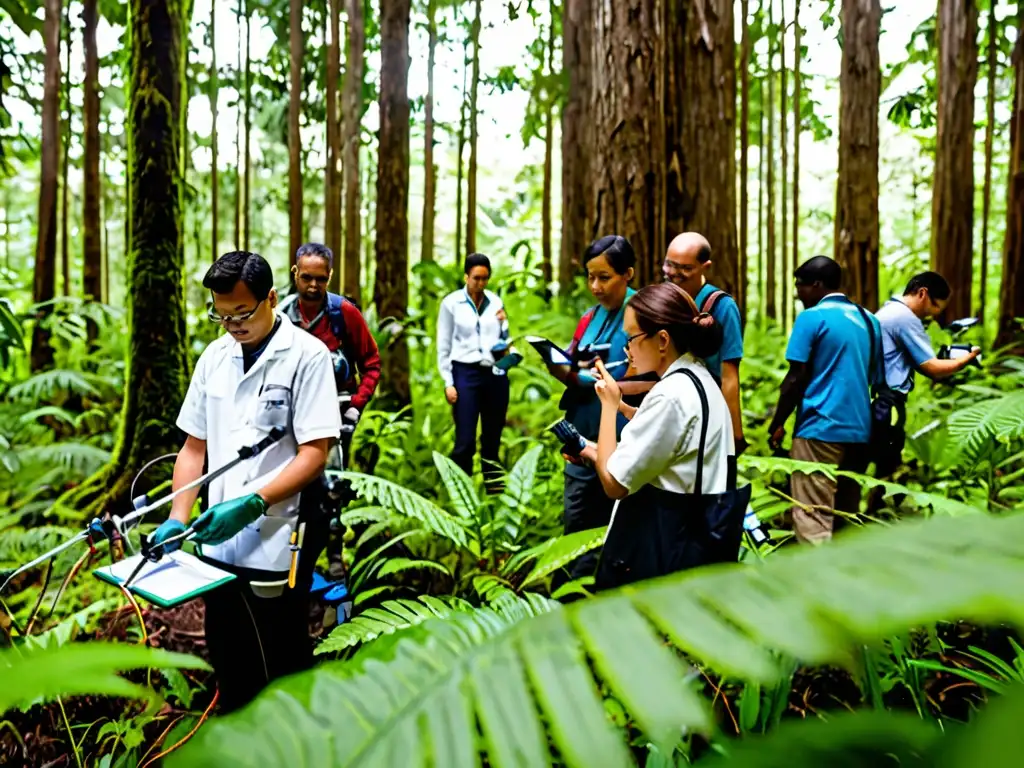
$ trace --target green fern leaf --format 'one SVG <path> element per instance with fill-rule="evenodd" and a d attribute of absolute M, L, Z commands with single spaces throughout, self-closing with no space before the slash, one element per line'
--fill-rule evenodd
<path fill-rule="evenodd" d="M 363 647 L 350 662 L 330 663 L 275 684 L 245 710 L 209 724 L 170 765 L 301 765 L 299 754 L 321 766 L 475 765 L 481 749 L 491 765 L 550 763 L 549 739 L 567 766 L 632 765 L 623 737 L 609 724 L 598 691 L 605 686 L 659 749 L 669 754 L 684 728 L 709 730 L 711 717 L 699 692 L 684 684 L 688 668 L 663 645 L 663 637 L 729 677 L 770 684 L 784 677 L 780 659 L 812 664 L 852 664 L 853 649 L 918 625 L 944 619 L 1024 624 L 1018 586 L 1024 579 L 1024 515 L 939 517 L 853 531 L 825 546 L 796 548 L 778 553 L 759 565 L 730 564 L 674 574 L 511 623 L 491 608 L 425 621 L 413 634 L 375 651 L 376 643 Z M 289 722 L 287 745 L 265 727 L 268 722 Z M 483 743 L 476 743 L 477 723 L 482 727 Z"/>
<path fill-rule="evenodd" d="M 537 444 L 525 452 L 507 474 L 502 500 L 510 509 L 516 510 L 528 507 L 532 503 L 538 465 L 544 449 L 543 445 Z"/>
<path fill-rule="evenodd" d="M 523 588 L 538 582 L 569 564 L 582 555 L 602 545 L 607 527 L 596 528 L 562 536 L 550 540 L 546 545 L 535 567 L 522 582 Z"/>
<path fill-rule="evenodd" d="M 963 454 L 971 460 L 976 460 L 983 456 L 988 446 L 995 442 L 1007 444 L 1024 438 L 1024 391 L 1017 391 L 1000 397 L 983 401 L 955 413 L 949 418 L 948 425 L 949 434 L 962 446 Z"/>
<path fill-rule="evenodd" d="M 416 601 L 405 599 L 385 602 L 380 607 L 369 609 L 336 628 L 331 633 L 315 650 L 316 655 L 341 651 L 372 640 L 384 634 L 390 634 L 435 618 L 444 618 L 456 611 L 468 611 L 472 609 L 469 603 L 459 598 L 447 598 L 447 602 L 434 597 L 422 596 Z"/>
<path fill-rule="evenodd" d="M 456 515 L 464 520 L 477 520 L 480 513 L 481 503 L 470 477 L 448 457 L 433 451 L 433 460 L 443 482 Z"/>
<path fill-rule="evenodd" d="M 466 532 L 461 522 L 446 511 L 427 499 L 395 483 L 374 476 L 353 472 L 331 473 L 350 481 L 354 490 L 363 498 L 392 510 L 401 515 L 420 521 L 428 531 L 452 541 L 463 548 L 467 543 Z"/>
<path fill-rule="evenodd" d="M 31 446 L 18 450 L 18 459 L 22 466 L 60 467 L 67 471 L 71 471 L 84 475 L 97 471 L 109 461 L 110 452 L 93 445 L 71 441 L 66 441 L 45 445 Z"/>

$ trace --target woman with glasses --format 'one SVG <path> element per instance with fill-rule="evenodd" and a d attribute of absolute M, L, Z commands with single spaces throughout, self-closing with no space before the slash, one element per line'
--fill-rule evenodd
<path fill-rule="evenodd" d="M 205 594 L 205 634 L 224 709 L 233 710 L 250 701 L 270 680 L 306 668 L 312 663 L 312 647 L 308 633 L 309 599 L 314 565 L 327 535 L 328 517 L 322 513 L 322 475 L 330 444 L 339 437 L 341 425 L 333 367 L 325 344 L 281 318 L 270 265 L 258 254 L 240 251 L 225 254 L 212 265 L 202 281 L 214 300 L 209 316 L 227 332 L 208 346 L 198 360 L 176 425 L 188 436 L 174 463 L 173 485 L 175 491 L 202 476 L 205 462 L 214 470 L 240 456 L 240 450 L 278 434 L 275 442 L 213 480 L 207 487 L 209 508 L 190 523 L 199 488 L 175 496 L 168 520 L 161 524 L 150 541 L 154 545 L 192 530 L 202 559 L 237 576 L 234 581 Z M 302 543 L 294 560 L 291 539 L 293 532 Z"/>
<path fill-rule="evenodd" d="M 628 286 L 633 277 L 636 258 L 633 248 L 626 238 L 614 235 L 600 238 L 587 247 L 583 260 L 589 289 L 598 303 L 582 316 L 567 352 L 573 359 L 574 365 L 550 365 L 549 372 L 564 383 L 566 388 L 559 405 L 565 412 L 565 417 L 587 441 L 597 440 L 601 409 L 594 387 L 597 380 L 590 372 L 596 359 L 602 358 L 614 379 L 623 379 L 627 374 L 626 334 L 622 325 L 626 303 L 636 291 Z M 608 525 L 614 502 L 606 496 L 593 466 L 566 456 L 567 462 L 564 472 L 564 532 L 567 534 Z M 569 578 L 574 579 L 593 574 L 598 554 L 591 551 L 569 566 Z M 627 393 L 640 393 L 652 385 L 639 382 L 623 383 Z M 626 423 L 623 416 L 618 423 L 618 430 Z"/>
<path fill-rule="evenodd" d="M 737 559 L 750 486 L 735 490 L 735 449 L 730 411 L 723 395 L 703 360 L 721 348 L 722 329 L 709 314 L 700 313 L 690 296 L 675 284 L 664 283 L 643 288 L 629 300 L 624 312 L 628 356 L 638 372 L 652 372 L 660 378 L 637 409 L 624 404 L 617 379 L 601 361 L 595 363 L 601 378 L 595 388 L 600 407 L 598 443 L 586 446 L 581 455 L 593 464 L 605 495 L 617 501 L 597 570 L 596 587 L 605 589 L 709 563 Z M 630 421 L 619 433 L 618 422 L 624 412 Z"/>
<path fill-rule="evenodd" d="M 499 456 L 501 434 L 505 423 L 509 400 L 508 368 L 518 363 L 521 358 L 508 344 L 508 323 L 502 299 L 486 287 L 491 276 L 491 265 L 487 256 L 475 252 L 467 257 L 464 264 L 464 287 L 446 296 L 441 302 L 437 323 L 437 362 L 445 387 L 445 398 L 452 407 L 455 424 L 455 444 L 450 458 L 468 475 L 472 475 L 478 421 L 481 428 L 480 445 L 481 463 L 488 493 L 501 492 L 501 466 Z"/>

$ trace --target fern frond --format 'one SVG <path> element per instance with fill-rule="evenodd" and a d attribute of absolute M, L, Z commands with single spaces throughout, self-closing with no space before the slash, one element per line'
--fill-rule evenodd
<path fill-rule="evenodd" d="M 399 514 L 420 521 L 428 531 L 452 541 L 462 547 L 467 545 L 467 536 L 461 522 L 446 511 L 429 500 L 401 486 L 381 478 L 354 472 L 342 472 L 340 473 L 329 473 L 350 481 L 353 488 L 360 497 L 392 510 Z"/>
<path fill-rule="evenodd" d="M 529 507 L 533 499 L 536 475 L 539 462 L 544 449 L 543 445 L 537 444 L 526 451 L 507 474 L 502 500 L 510 509 L 517 510 L 521 508 Z"/>
<path fill-rule="evenodd" d="M 713 721 L 701 693 L 682 683 L 689 669 L 664 639 L 729 677 L 769 684 L 783 677 L 785 663 L 851 664 L 856 648 L 922 624 L 951 619 L 1024 624 L 1018 585 L 1024 581 L 1024 515 L 939 517 L 857 530 L 824 546 L 782 551 L 758 565 L 731 564 L 694 570 L 639 584 L 512 623 L 490 608 L 427 621 L 411 635 L 379 648 L 370 643 L 345 663 L 329 663 L 276 683 L 245 710 L 209 724 L 169 764 L 196 766 L 290 764 L 300 752 L 320 766 L 476 765 L 484 752 L 487 765 L 549 765 L 552 745 L 566 766 L 623 766 L 633 764 L 624 737 L 608 720 L 599 691 L 609 690 L 649 740 L 668 754 L 685 727 L 709 732 Z M 284 744 L 266 723 L 288 722 L 289 738 Z"/>
<path fill-rule="evenodd" d="M 522 583 L 522 588 L 538 582 L 569 564 L 582 555 L 602 545 L 608 527 L 604 526 L 600 528 L 581 531 L 551 539 L 544 546 L 536 565 Z"/>
<path fill-rule="evenodd" d="M 11 388 L 7 395 L 15 400 L 25 401 L 37 404 L 51 400 L 59 394 L 74 394 L 82 396 L 98 397 L 103 393 L 110 394 L 115 384 L 104 377 L 89 373 L 67 369 L 50 369 L 36 374 Z"/>
<path fill-rule="evenodd" d="M 976 462 L 993 442 L 1006 444 L 1024 439 L 1024 391 L 1016 391 L 1005 395 L 977 403 L 950 416 L 948 423 L 949 434 L 962 446 L 963 455 Z"/>
<path fill-rule="evenodd" d="M 384 634 L 391 634 L 434 618 L 446 618 L 456 611 L 469 611 L 473 608 L 467 601 L 453 597 L 441 599 L 429 596 L 420 596 L 415 600 L 403 599 L 385 602 L 378 607 L 369 609 L 334 629 L 330 634 L 315 650 L 317 655 L 341 651 L 372 640 Z"/>
<path fill-rule="evenodd" d="M 464 520 L 471 521 L 477 520 L 480 514 L 481 503 L 471 478 L 448 457 L 434 451 L 432 454 L 434 463 L 438 471 L 456 515 Z"/>
<path fill-rule="evenodd" d="M 67 471 L 72 471 L 84 475 L 97 471 L 110 459 L 110 452 L 90 444 L 71 441 L 64 441 L 46 445 L 32 446 L 20 449 L 17 458 L 23 466 L 59 467 Z"/>

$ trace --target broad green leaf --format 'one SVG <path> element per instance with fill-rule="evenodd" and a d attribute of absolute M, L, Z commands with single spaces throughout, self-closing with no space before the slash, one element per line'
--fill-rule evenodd
<path fill-rule="evenodd" d="M 593 765 L 578 733 L 601 734 L 609 725 L 602 709 L 591 705 L 587 691 L 608 690 L 658 745 L 677 740 L 683 729 L 708 729 L 709 717 L 703 697 L 683 682 L 685 667 L 665 645 L 665 638 L 699 656 L 696 660 L 737 680 L 774 684 L 791 674 L 794 661 L 812 665 L 850 662 L 855 649 L 923 624 L 951 618 L 980 623 L 1010 622 L 1024 627 L 1018 586 L 1024 582 L 1024 514 L 1002 516 L 938 517 L 854 530 L 821 547 L 793 547 L 760 563 L 720 565 L 668 576 L 581 601 L 538 616 L 533 611 L 500 613 L 491 607 L 426 621 L 406 633 L 363 646 L 351 661 L 329 663 L 277 684 L 255 706 L 207 726 L 171 765 L 274 764 L 276 758 L 297 766 L 264 735 L 258 722 L 296 722 L 297 750 L 312 750 L 314 741 L 331 732 L 337 751 L 327 766 L 375 766 L 383 756 L 397 765 L 437 764 L 438 757 L 464 749 L 479 720 L 486 738 L 478 745 L 491 765 L 549 759 L 540 746 L 550 740 L 567 766 Z M 889 751 L 928 747 L 930 732 L 898 730 L 882 741 Z M 432 720 L 426 714 L 436 708 L 461 713 L 467 706 L 472 713 Z M 247 727 L 246 737 L 228 746 L 220 731 L 239 732 Z M 564 686 L 580 694 L 582 705 L 570 711 Z M 609 749 L 606 766 L 628 765 Z M 269 709 L 262 705 L 284 697 L 289 706 Z M 322 692 L 317 706 L 307 703 L 309 690 Z M 872 730 L 856 732 L 867 742 Z"/>
<path fill-rule="evenodd" d="M 4 683 L 0 688 L 0 714 L 12 707 L 42 698 L 49 700 L 58 696 L 84 694 L 114 695 L 135 698 L 154 697 L 154 693 L 117 675 L 118 671 L 142 667 L 171 668 L 210 669 L 205 662 L 195 657 L 132 645 L 97 642 L 72 644 L 54 649 L 5 651 L 0 656 L 0 675 Z"/>
<path fill-rule="evenodd" d="M 606 527 L 572 533 L 552 539 L 547 545 L 534 568 L 521 583 L 523 588 L 542 580 L 551 574 L 566 566 L 580 556 L 602 545 L 607 528 Z"/>
<path fill-rule="evenodd" d="M 433 451 L 433 460 L 447 492 L 448 496 L 456 515 L 464 520 L 470 521 L 478 519 L 481 509 L 481 503 L 471 478 L 448 457 Z"/>

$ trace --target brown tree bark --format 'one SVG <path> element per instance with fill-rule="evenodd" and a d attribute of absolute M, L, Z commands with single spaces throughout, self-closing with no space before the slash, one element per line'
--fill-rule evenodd
<path fill-rule="evenodd" d="M 736 227 L 736 98 L 734 15 L 732 0 L 666 0 L 667 34 L 665 121 L 668 171 L 666 182 L 666 243 L 683 231 L 698 231 L 708 239 L 712 248 L 713 280 L 717 286 L 742 300 Z M 653 256 L 659 263 L 664 256 L 663 249 Z"/>
<path fill-rule="evenodd" d="M 1000 292 L 999 325 L 995 346 L 1000 347 L 1016 343 L 1014 351 L 1018 354 L 1024 354 L 1024 341 L 1021 337 L 1022 324 L 1021 320 L 1024 316 L 1024 166 L 1022 136 L 1024 129 L 1024 14 L 1020 14 L 1018 22 L 1018 33 L 1013 58 L 1014 77 L 1013 110 L 1010 121 L 1010 154 L 1007 205 L 1007 213 Z"/>
<path fill-rule="evenodd" d="M 61 201 L 61 260 L 63 275 L 63 296 L 71 296 L 71 255 L 69 245 L 69 221 L 70 217 L 69 204 L 69 155 L 70 149 L 72 112 L 70 62 L 71 50 L 71 33 L 70 0 L 64 8 L 63 32 L 65 51 L 65 62 L 63 76 L 64 103 L 67 111 L 66 119 L 62 120 Z"/>
<path fill-rule="evenodd" d="M 434 77 L 435 55 L 438 39 L 436 19 L 436 0 L 427 0 L 428 47 L 427 70 L 427 90 L 425 102 L 424 149 L 424 197 L 422 217 L 421 246 L 421 262 L 434 262 L 435 209 L 436 205 L 435 198 L 436 170 L 433 157 L 434 137 Z"/>
<path fill-rule="evenodd" d="M 329 28 L 330 40 L 327 51 L 326 92 L 326 117 L 327 161 L 325 179 L 325 243 L 335 255 L 342 253 L 341 232 L 341 183 L 339 167 L 341 156 L 341 124 L 338 97 L 341 74 L 340 53 L 341 49 L 340 32 L 340 0 L 329 0 Z M 340 292 L 342 269 L 335 268 L 330 284 L 330 291 Z"/>
<path fill-rule="evenodd" d="M 209 29 L 211 53 L 211 65 L 209 85 L 210 90 L 209 97 L 212 120 L 211 127 L 211 147 L 212 155 L 210 180 L 211 186 L 211 262 L 216 260 L 219 255 L 219 194 L 218 165 L 218 132 L 217 127 L 218 117 L 219 79 L 216 52 L 216 27 L 215 22 L 217 3 L 211 3 L 211 11 L 209 23 Z"/>
<path fill-rule="evenodd" d="M 241 225 L 242 221 L 242 197 L 243 193 L 242 180 L 243 171 L 242 162 L 243 132 L 242 99 L 238 98 L 236 102 L 236 124 L 235 128 L 236 162 L 234 177 L 235 184 L 234 215 L 234 250 L 240 250 L 242 243 Z M 237 64 L 235 75 L 236 89 L 240 95 L 244 87 L 243 76 L 243 34 L 238 35 Z M 243 15 L 243 0 L 239 0 L 236 12 L 237 27 L 241 30 Z"/>
<path fill-rule="evenodd" d="M 589 204 L 591 187 L 588 182 L 589 152 L 594 140 L 590 133 L 589 117 L 592 50 L 591 0 L 564 0 L 562 12 L 562 68 L 567 84 L 566 98 L 561 114 L 561 137 L 562 227 L 558 277 L 561 295 L 566 295 L 570 292 L 589 238 L 588 223 L 592 221 L 592 212 Z"/>
<path fill-rule="evenodd" d="M 303 202 L 300 120 L 302 106 L 302 74 L 304 43 L 302 28 L 303 0 L 291 0 L 289 36 L 290 50 L 290 84 L 288 126 L 289 172 L 289 249 L 288 260 L 291 261 L 304 240 L 303 227 Z"/>
<path fill-rule="evenodd" d="M 790 313 L 792 303 L 791 296 L 792 277 L 789 271 L 788 246 L 788 217 L 787 188 L 789 163 L 788 158 L 788 118 L 787 104 L 788 90 L 787 86 L 786 35 L 785 1 L 780 6 L 780 106 L 779 110 L 781 159 L 780 190 L 781 233 L 780 244 L 780 258 L 782 302 L 781 320 L 784 331 L 788 330 Z"/>
<path fill-rule="evenodd" d="M 376 218 L 376 266 L 374 302 L 383 327 L 391 318 L 396 331 L 382 351 L 381 399 L 402 406 L 411 403 L 408 346 L 401 324 L 406 319 L 408 300 L 408 212 L 410 148 L 410 107 L 408 91 L 410 0 L 381 0 L 381 68 L 379 106 L 380 118 L 377 189 Z"/>
<path fill-rule="evenodd" d="M 764 213 L 765 195 L 765 168 L 766 164 L 765 155 L 765 95 L 764 80 L 759 80 L 759 100 L 758 163 L 758 200 L 757 223 L 758 228 L 757 267 L 757 294 L 760 298 L 759 302 L 762 320 L 765 316 L 765 302 L 766 290 L 764 237 L 765 229 Z"/>
<path fill-rule="evenodd" d="M 793 166 L 792 189 L 792 224 L 793 228 L 792 259 L 791 264 L 794 271 L 799 265 L 799 234 L 800 224 L 799 220 L 800 212 L 799 202 L 800 186 L 800 149 L 801 127 L 801 67 L 802 51 L 801 47 L 802 35 L 799 18 L 800 10 L 800 0 L 795 0 L 794 21 L 794 34 L 795 38 L 794 53 L 793 106 Z M 796 307 L 794 302 L 790 302 L 789 310 L 795 314 Z"/>
<path fill-rule="evenodd" d="M 345 242 L 343 287 L 346 295 L 361 302 L 361 242 L 362 236 L 360 166 L 362 98 L 364 75 L 364 63 L 366 34 L 362 0 L 347 0 L 348 26 L 347 74 L 345 82 L 345 107 L 346 111 L 344 152 Z"/>
<path fill-rule="evenodd" d="M 974 92 L 978 69 L 978 14 L 975 0 L 939 0 L 937 24 L 938 52 L 938 88 L 936 156 L 932 202 L 931 267 L 944 276 L 953 288 L 947 314 L 951 319 L 970 315 L 972 305 L 974 173 Z"/>
<path fill-rule="evenodd" d="M 83 292 L 87 300 L 102 301 L 101 198 L 99 113 L 100 101 L 98 74 L 99 66 L 96 35 L 97 29 L 97 0 L 84 0 L 83 6 L 85 67 L 83 114 L 84 118 L 84 190 L 83 223 L 84 235 L 83 258 Z M 89 328 L 90 340 L 95 338 L 96 328 L 90 324 Z"/>
<path fill-rule="evenodd" d="M 244 173 L 243 226 L 243 250 L 249 251 L 251 238 L 251 191 L 252 175 L 251 138 L 252 118 L 251 111 L 252 93 L 251 48 L 251 9 L 247 0 L 245 0 L 245 59 L 244 82 Z"/>
<path fill-rule="evenodd" d="M 742 317 L 745 321 L 747 299 L 749 244 L 748 228 L 749 220 L 749 198 L 748 187 L 749 165 L 749 72 L 751 47 L 749 31 L 749 0 L 741 0 L 741 41 L 740 64 L 740 190 L 738 270 L 739 284 L 744 288 L 736 298 Z"/>
<path fill-rule="evenodd" d="M 466 224 L 466 255 L 476 252 L 477 197 L 478 133 L 478 97 L 480 74 L 480 58 L 481 0 L 475 0 L 475 14 L 471 33 L 473 48 L 472 68 L 468 111 L 470 152 L 467 175 Z"/>
<path fill-rule="evenodd" d="M 543 172 L 542 203 L 542 259 L 541 264 L 543 281 L 546 289 L 551 284 L 553 277 L 552 245 L 551 241 L 552 227 L 551 215 L 552 209 L 552 167 L 554 119 L 553 114 L 554 95 L 549 92 L 545 95 L 548 100 L 545 116 L 545 150 Z M 555 45 L 554 27 L 557 8 L 554 2 L 549 2 L 549 12 L 550 18 L 547 51 L 548 55 L 547 66 L 549 78 L 554 78 L 554 70 L 553 66 Z"/>
<path fill-rule="evenodd" d="M 666 246 L 666 169 L 665 112 L 669 108 L 665 78 L 664 8 L 658 0 L 610 0 L 591 4 L 592 31 L 591 61 L 603 63 L 592 69 L 591 102 L 588 109 L 594 139 L 589 178 L 596 199 L 591 217 L 590 237 L 615 233 L 629 239 L 637 255 L 636 284 L 645 285 L 658 281 Z"/>
<path fill-rule="evenodd" d="M 849 298 L 873 311 L 878 308 L 879 228 L 878 199 L 879 190 L 878 171 L 879 144 L 878 121 L 881 78 L 878 43 L 880 31 L 881 9 L 879 0 L 844 0 L 841 12 L 842 35 L 844 40 L 840 78 L 840 112 L 838 174 L 834 238 L 834 258 L 843 267 L 843 287 Z"/>
<path fill-rule="evenodd" d="M 59 121 L 61 66 L 60 58 L 61 0 L 46 0 L 43 31 L 44 49 L 44 84 L 42 110 L 40 159 L 41 167 L 33 289 L 33 302 L 37 304 L 55 299 L 56 281 L 57 210 L 59 149 Z M 52 310 L 50 305 L 37 309 L 32 339 L 30 359 L 31 369 L 36 371 L 52 366 L 54 359 L 53 350 L 50 344 L 50 332 L 42 327 L 42 323 Z"/>
<path fill-rule="evenodd" d="M 766 215 L 767 219 L 766 228 L 767 247 L 765 293 L 765 315 L 767 319 L 774 321 L 778 319 L 776 296 L 777 268 L 776 259 L 775 206 L 775 117 L 774 112 L 775 86 L 774 57 L 776 32 L 772 29 L 774 24 L 774 0 L 768 0 L 768 14 L 769 18 L 767 75 L 768 87 L 768 109 L 767 118 L 768 130 L 766 166 Z M 789 279 L 784 274 L 783 279 Z"/>
<path fill-rule="evenodd" d="M 462 212 L 463 171 L 464 167 L 463 157 L 466 139 L 467 117 L 467 107 L 468 69 L 469 63 L 468 54 L 469 36 L 463 40 L 463 64 L 462 69 L 463 79 L 461 91 L 460 112 L 460 117 L 457 141 L 457 159 L 456 221 L 455 242 L 455 259 L 457 264 L 462 265 L 462 227 L 463 223 Z"/>
<path fill-rule="evenodd" d="M 986 106 L 985 157 L 982 226 L 981 261 L 979 279 L 980 285 L 978 318 L 983 322 L 985 317 L 987 297 L 988 281 L 989 222 L 991 209 L 993 151 L 993 136 L 996 129 L 995 115 L 996 83 L 998 71 L 997 45 L 998 25 L 996 17 L 996 0 L 989 0 L 989 9 L 987 25 L 988 38 L 987 53 L 987 83 Z"/>

